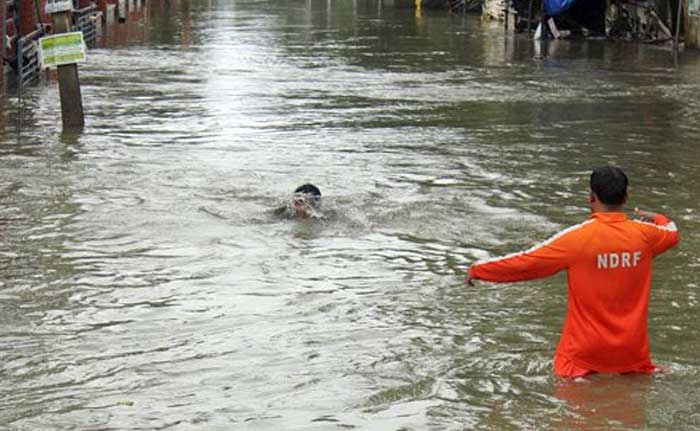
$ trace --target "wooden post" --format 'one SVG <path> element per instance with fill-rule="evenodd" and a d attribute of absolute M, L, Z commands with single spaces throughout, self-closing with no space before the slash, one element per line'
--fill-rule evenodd
<path fill-rule="evenodd" d="M 82 128 L 84 125 L 84 117 L 80 87 L 77 64 L 58 65 L 58 77 L 63 129 L 71 129 Z M 54 34 L 65 33 L 71 31 L 72 12 L 67 11 L 52 14 L 53 26 L 53 30 Z"/>

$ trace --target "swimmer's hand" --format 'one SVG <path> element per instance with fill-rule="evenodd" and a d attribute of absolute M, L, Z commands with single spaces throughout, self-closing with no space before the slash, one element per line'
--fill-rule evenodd
<path fill-rule="evenodd" d="M 641 210 L 635 206 L 634 211 L 635 215 L 640 218 L 640 220 L 653 223 L 656 218 L 659 214 L 652 212 Z"/>

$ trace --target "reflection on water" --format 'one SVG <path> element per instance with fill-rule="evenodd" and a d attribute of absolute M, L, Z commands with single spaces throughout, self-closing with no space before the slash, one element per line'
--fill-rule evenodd
<path fill-rule="evenodd" d="M 652 386 L 654 377 L 647 375 L 623 375 L 621 376 L 596 376 L 585 379 L 569 380 L 562 380 L 555 384 L 555 397 L 566 402 L 570 414 L 563 417 L 556 427 L 562 429 L 638 429 L 644 427 L 647 423 L 647 414 L 646 409 L 650 387 Z"/>
<path fill-rule="evenodd" d="M 475 17 L 379 6 L 376 1 L 179 1 L 138 2 L 125 24 L 113 23 L 80 71 L 87 125 L 82 135 L 61 135 L 55 81 L 25 89 L 21 110 L 13 87 L 0 101 L 0 422 L 0 428 L 17 429 L 485 429 L 692 429 L 700 425 L 693 389 L 700 383 L 695 326 L 698 255 L 697 163 L 698 57 L 687 52 L 676 67 L 669 51 L 655 47 L 599 41 L 557 41 L 541 59 L 529 38 L 504 34 L 502 27 Z M 566 306 L 565 277 L 514 285 L 464 286 L 464 271 L 473 260 L 519 250 L 585 218 L 589 169 L 606 162 L 622 165 L 631 178 L 631 205 L 671 214 L 684 234 L 682 246 L 657 261 L 650 318 L 653 359 L 671 370 L 659 376 L 595 376 L 583 382 L 562 382 L 551 375 L 551 362 Z M 270 212 L 288 199 L 290 190 L 307 181 L 321 186 L 325 209 L 335 216 L 321 222 L 275 219 Z"/>

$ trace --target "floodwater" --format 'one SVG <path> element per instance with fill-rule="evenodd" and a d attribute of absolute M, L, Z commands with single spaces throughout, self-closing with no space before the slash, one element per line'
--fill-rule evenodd
<path fill-rule="evenodd" d="M 700 54 L 688 51 L 675 62 L 667 48 L 600 41 L 564 41 L 548 46 L 546 55 L 524 35 L 506 36 L 501 25 L 466 16 L 383 7 L 375 1 L 300 0 L 152 1 L 129 14 L 126 24 L 113 23 L 80 71 L 87 126 L 80 135 L 61 134 L 58 88 L 53 78 L 23 89 L 21 101 L 12 85 L 0 100 L 0 430 L 429 430 L 612 429 L 687 430 L 700 428 L 698 294 L 700 207 Z M 565 276 L 519 284 L 464 286 L 464 273 L 471 261 L 523 249 L 587 217 L 587 178 L 592 166 L 617 163 L 631 176 L 631 205 L 669 214 L 682 229 L 682 244 L 656 261 L 650 316 L 652 357 L 669 371 L 655 376 L 597 376 L 577 384 L 552 376 L 551 361 L 566 307 Z M 321 186 L 327 219 L 317 222 L 278 219 L 270 211 L 286 201 L 295 187 L 308 180 Z"/>

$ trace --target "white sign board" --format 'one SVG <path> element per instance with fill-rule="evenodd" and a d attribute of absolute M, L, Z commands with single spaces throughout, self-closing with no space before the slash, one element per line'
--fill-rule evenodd
<path fill-rule="evenodd" d="M 45 10 L 46 14 L 52 14 L 60 12 L 71 11 L 73 10 L 73 0 L 46 0 Z"/>
<path fill-rule="evenodd" d="M 86 47 L 84 41 L 82 32 L 72 32 L 70 33 L 63 33 L 49 36 L 39 39 L 39 57 L 42 69 L 86 61 Z"/>

